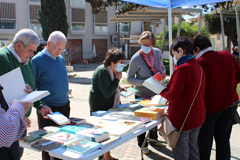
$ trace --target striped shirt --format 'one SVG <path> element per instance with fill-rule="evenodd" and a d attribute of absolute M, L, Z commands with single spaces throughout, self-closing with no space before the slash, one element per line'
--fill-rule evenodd
<path fill-rule="evenodd" d="M 15 103 L 17 102 L 13 103 L 12 103 L 7 112 L 2 108 L 0 106 L 0 147 L 9 147 L 13 144 L 12 143 L 19 139 L 22 135 L 26 127 L 26 124 L 24 120 L 24 114 L 25 110 L 23 106 L 19 103 Z"/>

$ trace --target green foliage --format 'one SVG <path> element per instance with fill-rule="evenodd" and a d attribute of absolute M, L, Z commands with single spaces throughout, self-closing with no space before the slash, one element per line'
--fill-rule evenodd
<path fill-rule="evenodd" d="M 62 31 L 67 38 L 68 30 L 69 26 L 67 21 L 66 8 L 65 1 L 63 0 L 41 0 L 41 7 L 39 11 L 38 9 L 38 20 L 40 21 L 42 28 L 42 36 L 46 42 L 50 34 L 54 31 Z"/>
<path fill-rule="evenodd" d="M 189 23 L 185 22 L 182 22 L 181 25 L 180 32 L 180 36 L 185 36 L 191 39 L 195 35 L 198 33 L 198 25 L 192 25 L 192 27 Z M 177 36 L 178 23 L 176 23 L 172 25 L 172 34 L 173 40 L 178 37 Z M 169 34 L 169 29 L 167 28 L 165 32 L 165 40 L 164 44 L 168 44 Z M 156 44 L 160 49 L 162 46 L 162 40 L 160 39 L 158 40 L 157 40 Z M 201 27 L 201 33 L 202 35 L 206 35 L 206 29 L 205 27 Z M 162 38 L 163 34 L 163 32 L 159 34 L 158 38 L 160 38 Z"/>

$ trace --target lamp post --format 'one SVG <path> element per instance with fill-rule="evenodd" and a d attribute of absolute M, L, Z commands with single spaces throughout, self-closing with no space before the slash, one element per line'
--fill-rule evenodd
<path fill-rule="evenodd" d="M 118 34 L 117 32 L 118 40 L 118 50 L 120 47 L 120 27 L 119 22 L 117 22 Z M 116 15 L 120 15 L 118 14 L 121 13 L 121 10 L 119 9 L 118 8 L 115 12 Z"/>

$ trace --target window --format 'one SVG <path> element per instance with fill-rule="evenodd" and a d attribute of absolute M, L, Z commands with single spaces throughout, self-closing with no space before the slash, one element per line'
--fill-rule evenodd
<path fill-rule="evenodd" d="M 0 2 L 0 29 L 16 29 L 16 8 L 15 3 L 6 3 Z"/>
<path fill-rule="evenodd" d="M 99 13 L 94 15 L 95 16 L 94 21 L 95 19 L 94 27 L 94 31 L 97 32 L 108 32 L 108 22 L 107 15 L 107 11 L 100 11 Z"/>
<path fill-rule="evenodd" d="M 72 6 L 85 7 L 86 5 L 86 4 L 85 0 L 70 0 L 70 5 Z"/>
<path fill-rule="evenodd" d="M 85 31 L 85 9 L 81 9 L 73 8 L 71 10 L 71 30 L 74 31 Z"/>
<path fill-rule="evenodd" d="M 40 8 L 40 6 L 38 5 L 31 5 L 29 6 L 30 10 L 29 8 L 30 16 L 30 28 L 34 30 L 42 30 L 42 28 L 40 23 L 37 19 L 37 13 Z"/>
<path fill-rule="evenodd" d="M 120 32 L 129 32 L 129 23 L 119 23 Z M 118 26 L 117 27 L 117 33 L 118 31 Z M 118 24 L 117 22 L 116 25 L 118 25 Z"/>

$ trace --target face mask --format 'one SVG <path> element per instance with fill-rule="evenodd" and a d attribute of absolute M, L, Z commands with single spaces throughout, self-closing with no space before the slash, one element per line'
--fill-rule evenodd
<path fill-rule="evenodd" d="M 117 72 L 121 72 L 123 69 L 124 68 L 124 64 L 118 63 L 117 62 L 117 67 L 115 67 L 115 68 Z"/>
<path fill-rule="evenodd" d="M 174 62 L 177 66 L 177 61 L 178 61 L 174 55 Z"/>
<path fill-rule="evenodd" d="M 151 51 L 151 47 L 148 47 L 141 45 L 141 48 L 144 53 L 147 54 Z"/>

